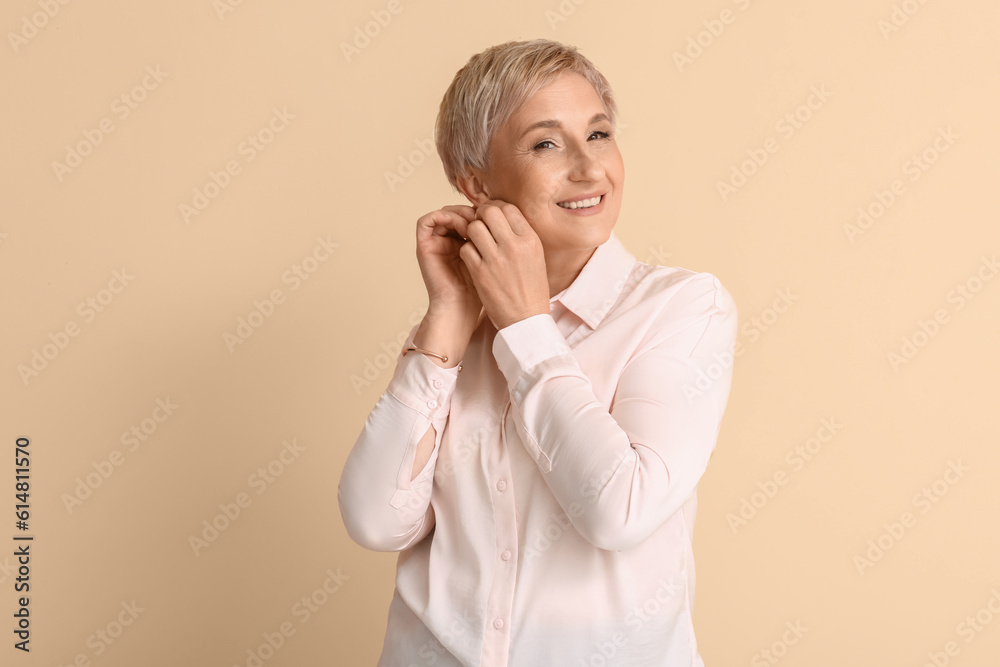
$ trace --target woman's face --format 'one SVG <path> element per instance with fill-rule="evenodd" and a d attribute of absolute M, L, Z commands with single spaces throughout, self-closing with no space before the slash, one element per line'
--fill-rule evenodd
<path fill-rule="evenodd" d="M 624 180 L 624 164 L 601 100 L 591 84 L 580 74 L 564 72 L 528 100 L 497 133 L 491 145 L 491 169 L 481 177 L 489 198 L 502 200 L 516 205 L 539 237 L 546 251 L 593 249 L 607 240 L 619 216 Z M 575 210 L 565 205 L 574 201 Z"/>

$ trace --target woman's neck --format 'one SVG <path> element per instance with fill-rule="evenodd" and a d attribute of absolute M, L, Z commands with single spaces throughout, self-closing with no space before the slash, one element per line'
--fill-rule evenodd
<path fill-rule="evenodd" d="M 545 258 L 547 274 L 549 284 L 550 298 L 567 288 L 577 277 L 596 250 L 595 247 L 582 249 L 562 250 L 553 253 L 545 252 Z"/>

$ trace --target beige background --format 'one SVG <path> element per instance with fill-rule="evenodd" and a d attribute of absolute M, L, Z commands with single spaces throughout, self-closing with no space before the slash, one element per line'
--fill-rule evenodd
<path fill-rule="evenodd" d="M 425 155 L 439 101 L 455 72 L 474 52 L 509 39 L 548 37 L 576 45 L 609 77 L 620 103 L 628 192 L 616 232 L 638 259 L 715 273 L 740 306 L 741 346 L 718 448 L 699 490 L 696 620 L 700 651 L 709 667 L 770 663 L 761 651 L 774 651 L 782 665 L 923 665 L 931 658 L 965 667 L 996 665 L 1000 639 L 1000 602 L 997 405 L 1000 280 L 985 261 L 998 258 L 1000 7 L 996 2 L 742 0 L 702 2 L 409 2 L 313 2 L 97 3 L 13 0 L 0 11 L 4 197 L 0 228 L 2 445 L 0 596 L 3 665 L 247 665 L 267 634 L 294 629 L 263 665 L 374 665 L 381 647 L 397 555 L 364 551 L 347 539 L 336 503 L 336 484 L 346 456 L 391 373 L 396 347 L 427 305 L 414 253 L 414 222 L 424 212 L 463 200 L 448 187 L 436 154 Z M 13 442 L 31 437 L 31 653 L 13 650 Z M 768 159 L 724 199 L 717 186 L 761 150 Z M 265 311 L 245 341 L 231 342 L 257 301 Z M 189 541 L 214 520 L 225 529 L 197 550 Z M 879 213 L 879 198 L 891 205 L 851 234 L 860 207 Z M 733 524 L 744 499 L 759 506 L 745 524 Z M 809 629 L 790 646 L 786 622 Z M 88 154 L 67 172 L 68 147 Z M 245 503 L 231 522 L 218 506 Z M 808 462 L 794 454 L 812 439 Z"/>

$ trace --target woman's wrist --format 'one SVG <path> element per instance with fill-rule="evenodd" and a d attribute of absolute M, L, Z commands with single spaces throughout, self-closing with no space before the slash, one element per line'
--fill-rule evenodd
<path fill-rule="evenodd" d="M 442 356 L 447 357 L 447 361 L 433 355 L 424 355 L 442 368 L 452 368 L 458 365 L 463 359 L 473 329 L 459 318 L 446 316 L 428 311 L 419 326 L 413 340 L 413 345 L 419 348 L 430 351 Z"/>

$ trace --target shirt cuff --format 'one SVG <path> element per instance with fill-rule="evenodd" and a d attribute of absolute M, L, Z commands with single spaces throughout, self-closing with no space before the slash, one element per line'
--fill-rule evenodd
<path fill-rule="evenodd" d="M 508 381 L 508 388 L 513 390 L 519 379 L 524 373 L 529 373 L 540 364 L 547 360 L 570 353 L 570 349 L 551 314 L 537 314 L 514 323 L 498 331 L 493 342 L 493 353 L 498 366 Z"/>
<path fill-rule="evenodd" d="M 397 357 L 395 370 L 386 390 L 404 404 L 433 421 L 440 420 L 449 414 L 451 401 L 458 375 L 458 367 L 442 368 L 432 361 L 423 353 L 412 351 L 404 355 L 403 351 L 408 347 L 414 346 L 414 340 L 419 324 L 413 326 Z"/>

